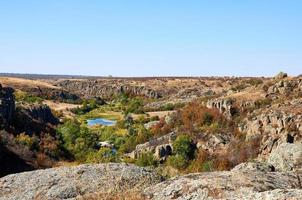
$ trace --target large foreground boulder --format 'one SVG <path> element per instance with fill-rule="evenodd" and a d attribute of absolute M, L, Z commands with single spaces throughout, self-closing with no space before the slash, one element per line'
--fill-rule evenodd
<path fill-rule="evenodd" d="M 252 200 L 257 199 L 261 200 L 272 199 L 286 199 L 297 200 L 302 198 L 301 184 L 300 180 L 302 177 L 295 173 L 265 172 L 252 171 L 248 172 L 241 172 L 236 170 L 229 172 L 218 172 L 206 173 L 190 174 L 185 176 L 177 177 L 150 187 L 146 189 L 144 193 L 148 199 L 157 200 L 188 200 L 186 199 L 195 200 L 222 199 L 236 199 L 240 200 L 245 199 L 245 200 L 250 199 Z"/>
<path fill-rule="evenodd" d="M 143 189 L 152 184 L 158 183 L 161 179 L 158 175 L 149 170 L 132 165 L 113 163 L 108 164 L 82 165 L 74 167 L 63 167 L 22 173 L 10 175 L 0 179 L 0 200 L 15 200 L 19 199 L 26 200 L 39 199 L 48 200 L 73 199 L 93 193 L 113 193 L 117 191 L 120 193 L 129 190 Z"/>

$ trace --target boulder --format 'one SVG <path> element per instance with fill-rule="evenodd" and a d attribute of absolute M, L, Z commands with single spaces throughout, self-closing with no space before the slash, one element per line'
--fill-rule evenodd
<path fill-rule="evenodd" d="M 149 129 L 156 125 L 160 123 L 160 121 L 150 121 L 152 122 L 145 123 L 144 126 L 146 129 Z"/>
<path fill-rule="evenodd" d="M 242 172 L 248 172 L 252 171 L 265 172 L 274 172 L 275 170 L 273 166 L 265 162 L 262 162 L 256 161 L 254 162 L 250 162 L 242 163 L 238 165 L 231 170 L 232 171 L 237 172 L 235 171 Z"/>
<path fill-rule="evenodd" d="M 273 78 L 278 79 L 283 79 L 287 77 L 288 75 L 288 74 L 284 72 L 280 72 Z"/>
<path fill-rule="evenodd" d="M 301 187 L 300 178 L 294 173 L 261 172 L 257 171 L 242 172 L 238 171 L 226 171 L 224 172 L 215 172 L 191 174 L 173 178 L 145 189 L 144 194 L 147 199 L 158 200 L 189 200 L 187 199 L 194 200 L 227 199 L 240 200 L 244 199 L 246 200 L 250 199 L 251 200 L 257 199 L 261 200 L 272 199 L 301 199 L 302 192 Z"/>
<path fill-rule="evenodd" d="M 271 154 L 269 155 L 268 162 L 270 165 L 274 166 L 275 170 L 280 171 L 289 171 L 302 168 L 302 144 L 298 143 L 297 144 L 283 143 L 273 150 Z"/>
<path fill-rule="evenodd" d="M 75 199 L 93 193 L 110 193 L 121 192 L 129 190 L 143 189 L 152 184 L 158 183 L 161 179 L 161 177 L 152 171 L 132 165 L 122 164 L 111 163 L 107 164 L 83 165 L 73 167 L 64 167 L 33 171 L 10 175 L 0 179 L 0 200 L 14 200 L 19 199 L 26 200 L 39 199 L 48 200 Z"/>
<path fill-rule="evenodd" d="M 146 143 L 137 145 L 135 150 L 132 152 L 125 155 L 127 156 L 134 159 L 137 159 L 141 154 L 146 153 L 153 153 L 156 158 L 160 159 L 165 157 L 169 155 L 171 155 L 173 149 L 172 146 L 173 141 L 176 139 L 176 134 L 175 132 L 171 132 L 171 133 L 165 135 L 158 138 L 153 139 Z"/>

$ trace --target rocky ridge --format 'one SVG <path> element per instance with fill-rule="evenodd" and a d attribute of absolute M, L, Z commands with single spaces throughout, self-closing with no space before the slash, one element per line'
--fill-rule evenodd
<path fill-rule="evenodd" d="M 300 199 L 302 195 L 301 174 L 299 170 L 294 171 L 276 172 L 267 164 L 261 163 L 244 163 L 236 167 L 231 171 L 212 172 L 191 174 L 175 177 L 163 182 L 160 175 L 150 169 L 142 168 L 133 165 L 125 164 L 110 163 L 106 164 L 82 165 L 75 167 L 63 167 L 9 175 L 0 179 L 0 199 L 5 200 L 22 199 L 26 200 L 37 199 L 54 199 L 58 200 L 65 199 L 96 199 L 102 194 L 107 194 L 105 199 L 110 199 L 110 196 L 128 191 L 136 192 L 141 194 L 139 199 L 161 200 L 163 199 L 168 200 L 173 199 L 182 200 L 235 199 L 257 199 L 261 200 L 270 199 L 289 199 L 296 200 Z M 128 199 L 126 196 L 121 199 Z"/>
<path fill-rule="evenodd" d="M 145 188 L 150 185 L 155 184 L 161 181 L 161 177 L 152 171 L 132 165 L 111 163 L 109 164 L 83 165 L 72 167 L 65 167 L 49 169 L 10 175 L 0 179 L 0 200 L 14 200 L 19 199 L 26 200 L 41 199 L 45 200 L 76 199 L 92 193 L 114 193 L 129 190 L 136 190 Z"/>
<path fill-rule="evenodd" d="M 128 84 L 126 83 L 122 80 L 84 80 L 62 80 L 64 81 L 59 81 L 57 84 L 58 86 L 64 88 L 64 89 L 82 96 L 88 97 L 89 98 L 97 96 L 102 98 L 109 99 L 116 95 L 124 93 L 126 93 L 138 96 L 143 96 L 149 98 L 157 98 L 161 97 L 161 94 L 160 94 L 156 91 L 146 86 L 140 86 Z"/>

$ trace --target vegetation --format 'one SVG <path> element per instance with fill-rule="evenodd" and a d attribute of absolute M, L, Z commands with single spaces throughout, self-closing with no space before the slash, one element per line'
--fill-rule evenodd
<path fill-rule="evenodd" d="M 19 134 L 16 138 L 17 143 L 37 152 L 39 162 L 44 163 L 47 158 L 59 159 L 62 157 L 80 163 L 130 162 L 140 166 L 166 167 L 184 173 L 223 170 L 227 170 L 242 162 L 247 161 L 256 157 L 258 153 L 260 139 L 256 138 L 246 141 L 244 135 L 237 131 L 237 120 L 240 116 L 232 121 L 229 120 L 217 110 L 206 108 L 204 103 L 209 97 L 184 104 L 176 103 L 167 103 L 162 105 L 155 111 L 176 111 L 171 113 L 168 120 L 164 117 L 155 116 L 151 117 L 145 112 L 152 110 L 152 108 L 148 110 L 144 107 L 147 103 L 157 101 L 148 99 L 141 97 L 123 93 L 117 96 L 112 101 L 105 103 L 102 99 L 95 98 L 83 100 L 81 106 L 72 110 L 73 114 L 71 119 L 65 119 L 61 124 L 57 126 L 55 131 L 50 131 L 40 132 L 38 136 L 34 134 L 25 133 Z M 173 143 L 173 152 L 159 160 L 154 155 L 152 152 L 146 152 L 142 154 L 136 159 L 127 158 L 126 154 L 132 152 L 139 145 L 172 132 L 173 131 L 177 132 L 177 136 Z M 214 153 L 201 148 L 197 149 L 197 142 L 214 136 L 226 134 L 231 140 L 227 149 L 218 149 Z M 88 127 L 87 120 L 95 118 L 104 118 L 118 121 L 115 126 L 98 126 Z M 18 102 L 35 103 L 43 102 L 41 98 L 32 96 L 24 92 L 17 91 L 15 94 Z M 250 85 L 255 86 L 262 84 L 261 80 L 255 79 L 251 79 L 241 83 L 236 82 L 233 86 L 234 91 L 242 90 Z M 243 113 L 245 114 L 252 110 L 262 108 L 272 103 L 270 99 L 256 101 L 252 108 L 246 107 Z M 154 126 L 147 130 L 144 125 L 149 122 L 157 121 Z M 64 112 L 57 112 L 58 117 L 64 117 Z M 108 144 L 102 147 L 101 142 Z"/>
<path fill-rule="evenodd" d="M 32 104 L 35 103 L 42 103 L 43 101 L 43 99 L 39 97 L 31 95 L 26 92 L 25 92 L 18 90 L 14 93 L 16 101 L 19 102 L 24 102 Z"/>
<path fill-rule="evenodd" d="M 88 99 L 90 100 L 85 100 L 82 102 L 82 106 L 74 109 L 73 112 L 78 115 L 82 115 L 87 113 L 93 110 L 94 109 L 98 108 L 99 106 L 104 104 L 104 102 L 96 99 Z"/>
<path fill-rule="evenodd" d="M 16 142 L 19 144 L 26 146 L 30 149 L 34 149 L 38 148 L 38 142 L 37 138 L 33 136 L 34 137 L 29 137 L 31 136 L 24 134 L 26 133 L 23 133 L 19 134 L 16 138 Z"/>
<path fill-rule="evenodd" d="M 141 154 L 139 158 L 137 159 L 136 163 L 137 165 L 142 167 L 151 166 L 156 166 L 157 164 L 157 162 L 153 154 L 149 152 L 150 153 L 145 153 Z"/>

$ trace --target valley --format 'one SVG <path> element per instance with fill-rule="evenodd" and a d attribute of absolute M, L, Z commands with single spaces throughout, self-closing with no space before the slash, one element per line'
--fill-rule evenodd
<path fill-rule="evenodd" d="M 145 77 L 137 78 L 48 76 L 30 75 L 0 76 L 0 164 L 0 200 L 20 198 L 29 199 L 126 199 L 132 200 L 145 199 L 243 199 L 268 199 L 299 199 L 302 194 L 301 186 L 302 152 L 302 76 L 291 77 L 281 71 L 276 77 Z M 30 176 L 30 182 L 26 184 Z"/>

